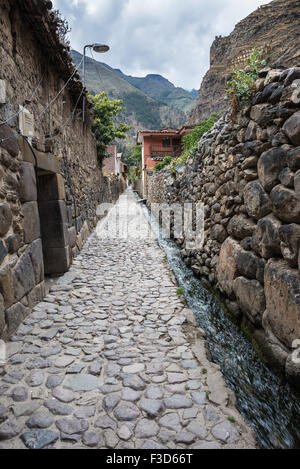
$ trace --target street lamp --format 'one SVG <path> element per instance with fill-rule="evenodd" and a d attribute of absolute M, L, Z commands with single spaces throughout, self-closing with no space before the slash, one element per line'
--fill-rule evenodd
<path fill-rule="evenodd" d="M 95 43 L 93 44 L 84 46 L 83 55 L 83 83 L 84 89 L 86 86 L 86 74 L 85 65 L 86 51 L 88 48 L 93 50 L 98 53 L 104 53 L 109 51 L 109 46 L 103 44 Z M 85 122 L 85 116 L 86 98 L 84 94 L 83 101 L 83 122 Z"/>

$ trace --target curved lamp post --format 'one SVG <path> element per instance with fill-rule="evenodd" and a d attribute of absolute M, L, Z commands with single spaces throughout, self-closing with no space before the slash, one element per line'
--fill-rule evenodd
<path fill-rule="evenodd" d="M 97 43 L 93 44 L 84 46 L 83 55 L 83 86 L 86 87 L 86 73 L 85 66 L 86 50 L 88 49 L 92 49 L 97 53 L 104 53 L 109 51 L 110 49 L 108 45 L 101 44 Z M 84 94 L 83 101 L 83 122 L 85 122 L 85 116 L 86 98 Z"/>

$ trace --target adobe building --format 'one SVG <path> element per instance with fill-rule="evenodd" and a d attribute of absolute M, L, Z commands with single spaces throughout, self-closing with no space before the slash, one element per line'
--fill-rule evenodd
<path fill-rule="evenodd" d="M 97 223 L 96 208 L 102 202 L 111 202 L 116 200 L 124 187 L 120 181 L 104 177 L 98 162 L 95 140 L 91 130 L 92 116 L 91 105 L 88 101 L 85 123 L 82 118 L 83 98 L 87 96 L 79 76 L 72 63 L 66 46 L 61 41 L 59 22 L 51 9 L 53 4 L 47 0 L 1 0 L 0 7 L 0 231 L 0 338 L 11 336 L 36 303 L 42 300 L 45 294 L 45 276 L 62 274 L 68 270 L 74 257 L 81 249 L 85 240 Z"/>

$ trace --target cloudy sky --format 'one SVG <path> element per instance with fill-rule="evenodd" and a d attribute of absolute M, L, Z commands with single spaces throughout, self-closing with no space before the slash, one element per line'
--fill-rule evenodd
<path fill-rule="evenodd" d="M 199 88 L 201 81 L 209 66 L 209 52 L 211 44 L 216 35 L 228 35 L 233 29 L 235 24 L 252 12 L 260 5 L 267 3 L 271 0 L 53 0 L 54 7 L 59 9 L 64 17 L 66 17 L 72 29 L 70 35 L 72 47 L 81 52 L 85 44 L 96 42 L 107 43 L 111 48 L 110 52 L 103 55 L 96 54 L 98 60 L 102 61 L 115 68 L 120 68 L 124 73 L 135 76 L 144 76 L 149 73 L 155 73 L 163 75 L 176 85 L 188 89 Z"/>

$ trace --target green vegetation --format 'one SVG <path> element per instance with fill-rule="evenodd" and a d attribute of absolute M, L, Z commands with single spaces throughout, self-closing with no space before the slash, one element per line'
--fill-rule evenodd
<path fill-rule="evenodd" d="M 231 423 L 235 423 L 236 421 L 234 417 L 232 416 L 228 416 L 227 418 Z"/>
<path fill-rule="evenodd" d="M 259 76 L 259 73 L 262 67 L 266 66 L 266 61 L 262 60 L 262 56 L 263 52 L 258 50 L 254 48 L 251 53 L 249 58 L 247 61 L 247 66 L 245 70 L 233 69 L 232 74 L 232 78 L 227 84 L 227 93 L 231 99 L 232 108 L 235 113 L 241 107 L 249 105 L 254 92 L 254 87 L 255 83 Z"/>
<path fill-rule="evenodd" d="M 178 288 L 176 292 L 178 296 L 183 296 L 184 292 L 182 288 Z"/>
<path fill-rule="evenodd" d="M 96 139 L 98 156 L 100 161 L 105 157 L 106 146 L 108 145 L 117 138 L 122 139 L 126 139 L 126 134 L 131 127 L 123 123 L 116 123 L 116 118 L 119 113 L 124 110 L 122 100 L 109 100 L 106 93 L 103 92 L 92 97 L 94 105 L 94 112 L 95 116 L 93 126 L 92 128 Z"/>
<path fill-rule="evenodd" d="M 195 127 L 189 134 L 185 135 L 182 139 L 183 152 L 178 158 L 172 159 L 172 157 L 166 157 L 162 163 L 157 163 L 155 166 L 155 171 L 158 172 L 167 166 L 170 166 L 171 171 L 174 172 L 176 167 L 183 164 L 186 164 L 188 158 L 194 154 L 197 149 L 198 144 L 201 138 L 206 132 L 212 128 L 215 123 L 220 119 L 222 113 L 212 113 L 210 117 L 202 122 L 201 122 L 199 126 Z"/>
<path fill-rule="evenodd" d="M 204 375 L 207 374 L 207 369 L 203 368 L 202 371 L 203 376 Z"/>
<path fill-rule="evenodd" d="M 154 168 L 155 172 L 159 172 L 162 169 L 167 166 L 169 166 L 172 161 L 172 156 L 166 156 L 161 163 L 157 163 Z"/>

